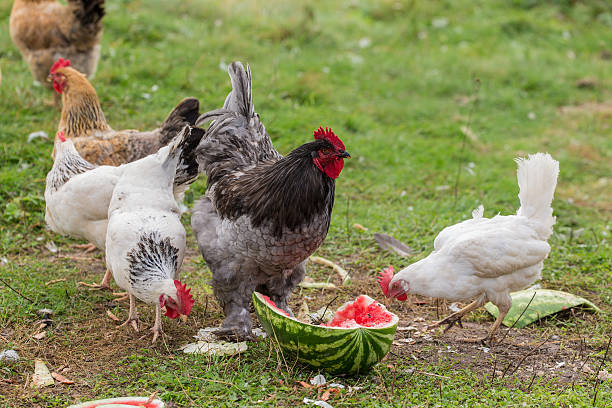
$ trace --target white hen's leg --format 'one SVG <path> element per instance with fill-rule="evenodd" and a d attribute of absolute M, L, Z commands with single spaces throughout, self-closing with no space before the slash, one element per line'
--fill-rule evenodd
<path fill-rule="evenodd" d="M 434 323 L 429 326 L 428 325 L 428 329 L 432 329 L 444 324 L 448 325 L 444 332 L 448 331 L 455 323 L 461 324 L 461 319 L 464 315 L 481 306 L 485 303 L 484 297 L 481 297 L 466 306 L 458 311 L 453 313 L 449 316 L 444 319 Z"/>
<path fill-rule="evenodd" d="M 155 343 L 157 339 L 160 334 L 163 334 L 162 328 L 161 317 L 161 306 L 157 303 L 156 310 L 156 314 L 154 326 L 152 328 L 153 336 L 152 343 Z"/>
<path fill-rule="evenodd" d="M 130 303 L 129 314 L 128 318 L 120 327 L 130 324 L 137 333 L 139 331 L 138 326 L 138 320 L 139 322 L 138 315 L 136 309 L 135 302 L 135 298 L 133 294 L 129 292 L 129 299 Z"/>

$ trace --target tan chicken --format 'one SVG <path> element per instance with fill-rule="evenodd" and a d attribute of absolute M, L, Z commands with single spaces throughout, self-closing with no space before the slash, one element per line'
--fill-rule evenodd
<path fill-rule="evenodd" d="M 104 6 L 104 0 L 68 0 L 65 5 L 55 0 L 15 0 L 10 17 L 10 34 L 13 41 L 27 62 L 34 77 L 37 81 L 51 89 L 45 81 L 50 68 L 58 58 L 66 58 L 71 60 L 76 69 L 91 78 L 95 73 L 100 54 L 100 42 L 102 34 L 102 19 L 105 13 Z"/>
<path fill-rule="evenodd" d="M 49 78 L 55 90 L 61 95 L 62 101 L 61 118 L 58 127 L 58 132 L 63 132 L 66 138 L 72 139 L 77 151 L 88 162 L 100 165 L 118 165 L 134 161 L 156 152 L 165 145 L 187 124 L 194 125 L 199 113 L 199 101 L 194 98 L 187 98 L 180 102 L 169 115 L 160 127 L 148 132 L 141 132 L 137 130 L 125 130 L 115 131 L 107 123 L 95 90 L 82 73 L 72 68 L 69 60 L 60 59 L 51 68 Z"/>

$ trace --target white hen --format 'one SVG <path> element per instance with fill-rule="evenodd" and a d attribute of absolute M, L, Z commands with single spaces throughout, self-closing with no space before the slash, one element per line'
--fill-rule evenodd
<path fill-rule="evenodd" d="M 456 301 L 475 299 L 472 303 L 433 325 L 452 324 L 460 320 L 462 316 L 490 301 L 499 308 L 499 315 L 484 340 L 491 340 L 512 305 L 510 292 L 524 289 L 540 278 L 544 259 L 549 255 L 550 247 L 546 240 L 551 236 L 555 219 L 551 206 L 559 171 L 559 163 L 548 154 L 538 153 L 526 159 L 517 159 L 520 207 L 516 215 L 504 216 L 498 215 L 490 219 L 483 217 L 483 205 L 475 210 L 471 219 L 446 228 L 434 240 L 434 251 L 427 257 L 407 267 L 391 278 L 393 271 L 390 267 L 377 279 L 387 297 L 401 298 L 410 293 Z"/>
<path fill-rule="evenodd" d="M 130 300 L 130 308 L 128 320 L 123 325 L 130 323 L 138 331 L 135 297 L 156 307 L 156 316 L 153 328 L 153 343 L 161 332 L 161 308 L 166 307 L 165 315 L 171 318 L 189 314 L 194 301 L 186 286 L 178 281 L 178 272 L 183 260 L 186 244 L 186 232 L 180 220 L 180 212 L 173 194 L 173 186 L 175 175 L 182 151 L 202 138 L 203 130 L 187 127 L 167 146 L 162 148 L 149 161 L 138 167 L 131 167 L 124 170 L 114 190 L 108 212 L 109 218 L 106 241 L 106 261 L 113 274 L 114 279 L 119 286 L 128 292 Z"/>
<path fill-rule="evenodd" d="M 108 218 L 108 210 L 114 189 L 119 179 L 126 170 L 142 168 L 155 159 L 155 155 L 151 155 L 136 161 L 119 166 L 96 166 L 83 159 L 76 150 L 72 140 L 64 138 L 63 132 L 58 132 L 55 141 L 56 154 L 53 166 L 46 178 L 45 199 L 46 203 L 45 220 L 50 229 L 57 233 L 87 240 L 103 251 L 105 246 Z M 174 183 L 174 193 L 177 198 L 181 196 L 190 183 L 194 181 L 199 171 L 195 158 L 194 150 L 204 132 L 199 130 L 193 136 L 197 136 L 181 156 L 179 168 Z M 108 269 L 100 285 L 82 284 L 99 288 L 109 288 L 111 273 Z"/>

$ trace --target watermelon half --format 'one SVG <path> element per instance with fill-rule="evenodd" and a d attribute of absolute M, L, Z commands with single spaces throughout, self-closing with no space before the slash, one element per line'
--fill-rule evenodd
<path fill-rule="evenodd" d="M 283 352 L 316 368 L 320 368 L 335 374 L 346 374 L 353 375 L 366 372 L 387 354 L 394 338 L 399 318 L 369 296 L 361 295 L 353 302 L 345 303 L 327 325 L 316 325 L 305 323 L 287 315 L 265 296 L 254 291 L 253 300 L 255 311 L 261 324 L 272 340 L 280 345 Z"/>

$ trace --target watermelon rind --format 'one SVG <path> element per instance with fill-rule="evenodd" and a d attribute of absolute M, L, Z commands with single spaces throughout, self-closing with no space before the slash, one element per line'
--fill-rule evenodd
<path fill-rule="evenodd" d="M 261 324 L 273 342 L 277 343 L 283 352 L 283 358 L 288 362 L 291 357 L 319 369 L 323 369 L 333 374 L 341 374 L 354 375 L 366 373 L 388 353 L 394 338 L 399 318 L 393 314 L 393 319 L 386 326 L 373 328 L 369 327 L 345 328 L 319 326 L 301 322 L 294 318 L 286 316 L 268 304 L 260 293 L 253 292 L 253 301 L 256 313 Z"/>

